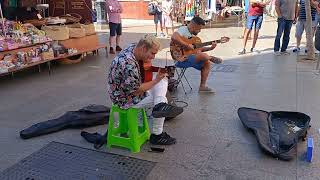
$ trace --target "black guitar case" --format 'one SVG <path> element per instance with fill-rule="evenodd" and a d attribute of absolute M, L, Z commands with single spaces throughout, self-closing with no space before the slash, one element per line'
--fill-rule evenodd
<path fill-rule="evenodd" d="M 278 158 L 282 160 L 289 160 L 293 159 L 296 155 L 296 147 L 299 140 L 306 137 L 309 126 L 310 121 L 310 117 L 304 113 L 296 112 L 276 111 L 268 112 L 261 110 L 243 107 L 238 109 L 238 115 L 243 125 L 250 130 L 252 130 L 256 136 L 259 145 L 263 151 L 272 156 Z"/>
<path fill-rule="evenodd" d="M 64 129 L 71 128 L 79 128 L 95 126 L 100 125 L 107 124 L 109 119 L 109 114 L 110 108 L 102 105 L 90 105 L 77 111 L 69 111 L 60 117 L 59 118 L 46 121 L 35 124 L 28 128 L 21 131 L 19 136 L 23 139 L 28 139 L 34 137 L 43 135 L 59 131 Z"/>

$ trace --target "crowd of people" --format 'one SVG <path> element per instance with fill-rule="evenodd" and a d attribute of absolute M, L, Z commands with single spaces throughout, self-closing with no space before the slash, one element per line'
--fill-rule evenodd
<path fill-rule="evenodd" d="M 295 36 L 297 45 L 293 51 L 298 53 L 301 49 L 300 47 L 302 35 L 305 29 L 306 23 L 305 0 L 243 0 L 244 11 L 246 19 L 243 36 L 243 47 L 238 54 L 246 54 L 246 48 L 248 40 L 253 39 L 252 45 L 249 52 L 259 52 L 255 48 L 259 35 L 259 31 L 262 27 L 264 14 L 266 13 L 273 17 L 277 17 L 278 25 L 274 46 L 274 53 L 277 55 L 285 55 L 290 53 L 287 50 L 288 44 L 290 40 L 291 25 L 296 24 L 296 31 Z M 174 31 L 173 24 L 173 16 L 174 4 L 172 0 L 153 0 L 149 3 L 154 6 L 155 10 L 154 16 L 155 32 L 155 36 L 164 37 L 169 37 L 169 29 L 171 29 L 171 35 Z M 122 50 L 119 44 L 122 31 L 120 14 L 122 13 L 122 8 L 118 0 L 107 0 L 106 4 L 109 22 L 110 32 L 109 44 L 110 48 L 110 54 L 115 54 L 116 50 L 118 53 Z M 320 0 L 310 0 L 311 4 L 312 22 L 312 26 L 314 30 L 318 23 L 320 10 L 319 4 Z M 217 8 L 223 5 L 222 1 L 217 1 Z M 281 46 L 281 36 L 283 41 Z M 114 47 L 114 41 L 116 41 L 115 48 Z M 307 52 L 306 48 L 305 52 Z"/>
<path fill-rule="evenodd" d="M 258 52 L 255 48 L 258 38 L 260 28 L 261 30 L 263 19 L 263 15 L 266 9 L 268 9 L 271 16 L 277 17 L 277 21 L 278 25 L 274 45 L 274 52 L 277 56 L 290 54 L 287 50 L 290 39 L 291 28 L 293 24 L 296 24 L 296 31 L 295 35 L 296 39 L 296 46 L 293 50 L 293 52 L 299 52 L 301 48 L 300 47 L 302 35 L 305 29 L 306 25 L 306 17 L 305 0 L 245 0 L 246 25 L 243 37 L 243 47 L 239 53 L 240 55 L 246 53 L 246 45 L 252 30 L 254 34 L 253 41 L 250 52 Z M 319 0 L 310 0 L 311 6 L 312 26 L 314 35 L 317 26 L 320 12 Z M 309 51 L 306 48 L 305 52 Z M 281 36 L 282 38 L 282 45 L 281 42 Z"/>
<path fill-rule="evenodd" d="M 155 7 L 154 20 L 155 27 L 156 33 L 155 31 L 155 36 L 158 36 L 158 23 L 160 26 L 160 31 L 161 29 L 160 37 L 167 37 L 169 36 L 168 29 L 170 28 L 172 31 L 173 34 L 173 20 L 172 22 L 173 16 L 173 1 L 171 0 L 157 1 L 159 0 L 152 0 L 149 5 L 151 5 Z M 163 29 L 167 30 L 166 31 L 166 34 L 164 34 Z"/>

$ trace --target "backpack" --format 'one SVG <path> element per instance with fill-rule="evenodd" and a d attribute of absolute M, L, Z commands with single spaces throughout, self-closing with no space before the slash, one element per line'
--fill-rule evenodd
<path fill-rule="evenodd" d="M 157 7 L 152 3 L 149 3 L 148 6 L 148 14 L 151 15 L 155 15 L 157 11 Z"/>

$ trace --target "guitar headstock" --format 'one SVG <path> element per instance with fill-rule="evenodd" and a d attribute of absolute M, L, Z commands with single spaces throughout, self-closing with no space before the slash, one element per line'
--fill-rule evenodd
<path fill-rule="evenodd" d="M 220 41 L 222 42 L 220 43 L 224 43 L 229 42 L 230 38 L 228 37 L 221 37 Z"/>

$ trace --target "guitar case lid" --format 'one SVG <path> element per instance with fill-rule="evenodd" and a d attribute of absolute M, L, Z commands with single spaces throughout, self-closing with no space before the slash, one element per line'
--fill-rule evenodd
<path fill-rule="evenodd" d="M 317 26 L 317 28 L 315 36 L 315 47 L 319 52 L 320 50 L 320 26 Z"/>
<path fill-rule="evenodd" d="M 255 109 L 243 107 L 238 109 L 238 115 L 243 125 L 250 130 L 252 130 L 256 136 L 259 145 L 262 150 L 268 154 L 274 157 L 278 158 L 282 160 L 289 160 L 293 159 L 296 155 L 296 147 L 299 139 L 306 137 L 307 131 L 311 119 L 308 115 L 299 112 L 277 111 L 268 112 L 266 111 Z"/>

